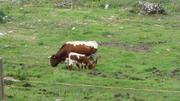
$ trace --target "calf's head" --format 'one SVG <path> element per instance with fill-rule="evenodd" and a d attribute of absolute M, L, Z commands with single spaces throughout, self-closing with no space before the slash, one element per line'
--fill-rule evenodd
<path fill-rule="evenodd" d="M 95 68 L 97 63 L 97 59 L 94 61 L 90 61 L 92 62 L 88 63 L 88 68 L 91 69 Z"/>

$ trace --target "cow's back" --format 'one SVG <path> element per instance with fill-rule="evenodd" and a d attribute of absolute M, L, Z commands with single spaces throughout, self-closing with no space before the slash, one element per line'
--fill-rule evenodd
<path fill-rule="evenodd" d="M 79 53 L 80 54 L 86 54 L 84 55 L 88 56 L 92 54 L 96 53 L 97 49 L 89 46 L 82 45 L 78 45 L 74 46 L 70 44 L 68 44 L 67 50 L 67 54 L 69 54 L 71 52 Z"/>
<path fill-rule="evenodd" d="M 68 41 L 70 42 L 66 42 L 64 48 L 67 48 L 65 50 L 68 55 L 70 52 L 73 52 L 81 54 L 86 54 L 84 55 L 88 56 L 92 54 L 96 53 L 98 46 L 97 42 L 95 41 Z"/>

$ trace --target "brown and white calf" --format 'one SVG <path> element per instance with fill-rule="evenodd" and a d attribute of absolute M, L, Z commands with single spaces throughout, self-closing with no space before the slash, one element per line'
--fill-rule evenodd
<path fill-rule="evenodd" d="M 82 68 L 91 69 L 95 68 L 97 62 L 97 58 L 96 61 L 92 60 L 90 60 L 90 57 L 86 56 L 83 54 L 76 53 L 74 52 L 70 52 L 66 61 L 68 64 L 67 68 L 68 68 L 70 71 L 75 64 L 79 69 Z"/>
<path fill-rule="evenodd" d="M 60 63 L 64 62 L 68 56 L 70 52 L 74 52 L 80 54 L 84 54 L 86 56 L 92 56 L 94 53 L 95 55 L 98 47 L 98 45 L 96 41 L 70 41 L 63 44 L 63 45 L 56 54 L 52 55 L 50 59 L 50 63 L 52 67 L 55 67 Z"/>

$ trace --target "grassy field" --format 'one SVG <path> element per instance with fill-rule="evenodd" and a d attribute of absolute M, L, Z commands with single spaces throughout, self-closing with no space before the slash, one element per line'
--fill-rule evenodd
<path fill-rule="evenodd" d="M 14 4 L 11 8 L 5 3 L 0 5 L 0 9 L 8 16 L 6 21 L 0 24 L 0 33 L 7 33 L 4 35 L 0 35 L 0 56 L 4 58 L 4 72 L 5 76 L 9 76 L 21 80 L 20 82 L 10 84 L 5 86 L 5 91 L 8 101 L 54 101 L 58 96 L 64 101 L 146 101 L 179 101 L 180 97 L 180 10 L 178 2 L 176 3 L 162 3 L 166 9 L 168 14 L 166 15 L 141 15 L 129 13 L 125 7 L 128 3 L 126 1 L 123 7 L 123 2 L 120 1 L 121 7 L 114 7 L 107 10 L 96 6 L 101 4 L 94 5 L 94 3 L 81 7 L 73 9 L 60 9 L 53 6 L 54 3 L 49 1 L 41 4 L 27 3 L 22 5 Z M 53 68 L 50 66 L 48 57 L 56 52 L 64 42 L 72 40 L 96 40 L 99 44 L 98 55 L 101 56 L 95 70 L 77 70 L 75 67 L 73 71 L 69 71 L 65 68 L 65 64 L 60 64 L 57 68 Z"/>

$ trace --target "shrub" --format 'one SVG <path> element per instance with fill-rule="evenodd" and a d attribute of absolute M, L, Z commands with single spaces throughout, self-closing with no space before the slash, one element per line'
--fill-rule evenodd
<path fill-rule="evenodd" d="M 0 11 L 0 23 L 3 23 L 5 19 L 5 14 L 1 9 Z"/>

